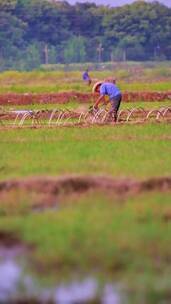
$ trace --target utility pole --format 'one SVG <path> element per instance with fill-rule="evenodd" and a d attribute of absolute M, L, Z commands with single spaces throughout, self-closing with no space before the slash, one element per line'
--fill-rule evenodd
<path fill-rule="evenodd" d="M 48 58 L 49 60 L 48 55 L 48 46 L 46 43 L 44 48 L 45 62 L 46 66 L 49 62 L 49 61 Z"/>
<path fill-rule="evenodd" d="M 98 57 L 98 61 L 101 62 L 102 60 L 102 53 L 104 49 L 102 46 L 102 43 L 99 43 L 99 46 L 97 47 Z"/>
<path fill-rule="evenodd" d="M 114 58 L 112 50 L 110 54 L 111 62 L 115 61 L 114 60 Z"/>
<path fill-rule="evenodd" d="M 154 58 L 157 59 L 160 55 L 160 45 L 159 44 L 155 46 L 154 47 Z"/>
<path fill-rule="evenodd" d="M 125 62 L 127 59 L 126 48 L 124 48 L 123 51 L 123 61 Z"/>

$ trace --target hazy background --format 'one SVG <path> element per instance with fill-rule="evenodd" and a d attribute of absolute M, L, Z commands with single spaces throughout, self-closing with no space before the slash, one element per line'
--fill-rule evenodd
<path fill-rule="evenodd" d="M 71 4 L 75 4 L 77 2 L 83 3 L 86 2 L 93 2 L 97 4 L 98 5 L 102 4 L 104 5 L 117 6 L 121 6 L 126 4 L 130 4 L 136 1 L 134 0 L 69 0 L 67 1 Z M 171 0 L 159 0 L 161 1 L 157 1 L 164 4 L 168 6 L 169 7 L 171 7 Z M 155 2 L 152 0 L 147 0 L 149 1 L 145 1 L 148 2 Z"/>

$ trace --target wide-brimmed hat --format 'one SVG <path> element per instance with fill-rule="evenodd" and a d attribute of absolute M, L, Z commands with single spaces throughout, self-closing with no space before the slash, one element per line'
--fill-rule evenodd
<path fill-rule="evenodd" d="M 97 88 L 103 84 L 103 81 L 98 81 L 100 82 L 96 82 L 93 87 L 92 89 L 92 93 L 96 93 L 97 92 Z"/>

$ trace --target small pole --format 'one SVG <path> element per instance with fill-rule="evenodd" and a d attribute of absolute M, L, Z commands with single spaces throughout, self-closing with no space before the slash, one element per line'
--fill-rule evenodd
<path fill-rule="evenodd" d="M 102 60 L 102 53 L 104 49 L 102 46 L 102 44 L 100 43 L 97 49 L 98 53 L 98 61 L 101 62 Z"/>
<path fill-rule="evenodd" d="M 49 61 L 48 58 L 49 60 L 48 55 L 48 45 L 46 44 L 44 48 L 45 60 L 45 64 L 47 65 Z"/>

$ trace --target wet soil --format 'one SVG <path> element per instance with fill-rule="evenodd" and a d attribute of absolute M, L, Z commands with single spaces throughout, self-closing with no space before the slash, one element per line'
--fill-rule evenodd
<path fill-rule="evenodd" d="M 83 93 L 71 91 L 72 92 L 50 93 L 44 93 L 40 94 L 36 93 L 23 93 L 25 94 L 12 93 L 0 94 L 0 105 L 20 105 L 43 104 L 63 104 L 72 101 L 83 103 L 88 103 L 93 102 L 93 98 L 91 93 Z M 171 91 L 161 92 L 156 92 L 152 91 L 152 92 L 148 91 L 150 92 L 123 92 L 123 101 L 128 102 L 142 101 L 146 101 L 150 102 L 157 101 L 171 100 Z"/>

